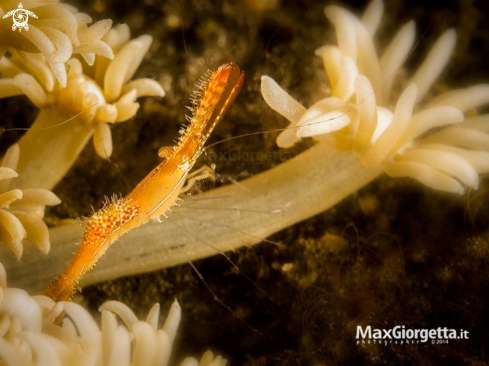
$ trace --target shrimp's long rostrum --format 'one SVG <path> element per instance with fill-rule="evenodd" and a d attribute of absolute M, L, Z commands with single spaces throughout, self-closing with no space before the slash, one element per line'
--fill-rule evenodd
<path fill-rule="evenodd" d="M 45 290 L 44 294 L 56 301 L 67 300 L 71 298 L 79 281 L 86 272 L 92 268 L 103 254 L 114 241 L 123 234 L 147 222 L 164 214 L 174 203 L 177 198 L 189 172 L 202 152 L 204 144 L 215 127 L 232 104 L 242 87 L 244 75 L 236 64 L 228 63 L 221 66 L 198 85 L 199 91 L 192 96 L 192 116 L 189 124 L 176 146 L 164 150 L 164 160 L 139 183 L 131 193 L 122 199 L 114 200 L 92 215 L 88 220 L 82 241 L 76 254 L 59 278 Z"/>

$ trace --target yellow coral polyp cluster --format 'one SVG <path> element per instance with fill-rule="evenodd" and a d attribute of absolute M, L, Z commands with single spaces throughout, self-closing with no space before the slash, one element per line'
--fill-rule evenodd
<path fill-rule="evenodd" d="M 38 18 L 29 17 L 29 30 L 24 32 L 12 31 L 12 18 L 1 19 L 8 12 L 18 8 L 19 0 L 3 0 L 0 4 L 0 59 L 8 49 L 16 49 L 31 53 L 41 53 L 61 86 L 65 87 L 67 83 L 67 74 L 64 64 L 71 58 L 72 54 L 80 54 L 91 66 L 94 62 L 96 54 L 109 58 L 114 58 L 112 50 L 101 38 L 111 29 L 112 21 L 107 19 L 98 22 L 89 27 L 88 24 L 92 22 L 91 17 L 86 14 L 78 12 L 76 8 L 67 4 L 60 4 L 58 0 L 48 1 L 44 0 L 38 1 L 27 0 L 22 2 L 24 9 L 32 10 Z"/>
<path fill-rule="evenodd" d="M 100 306 L 101 322 L 100 327 L 90 313 L 80 305 L 72 302 L 56 302 L 45 296 L 31 296 L 22 289 L 8 287 L 5 269 L 0 262 L 0 358 L 3 364 L 13 366 L 55 365 L 64 366 L 78 365 L 83 366 L 96 365 L 141 366 L 145 365 L 156 366 L 168 365 L 181 317 L 181 308 L 176 299 L 172 304 L 162 328 L 158 326 L 160 314 L 160 306 L 157 302 L 149 311 L 146 319 L 140 321 L 129 307 L 118 301 L 107 301 Z M 206 351 L 199 362 L 195 358 L 186 357 L 180 365 L 225 366 L 227 361 L 220 356 L 215 357 L 211 351 Z M 60 324 L 57 320 L 67 314 Z"/>
<path fill-rule="evenodd" d="M 267 103 L 291 122 L 288 128 L 277 137 L 277 144 L 281 147 L 290 147 L 303 137 L 310 137 L 341 150 L 353 150 L 365 167 L 381 166 L 388 175 L 395 177 L 411 177 L 434 189 L 462 194 L 465 186 L 478 189 L 479 174 L 489 173 L 489 114 L 466 119 L 465 114 L 489 102 L 489 85 L 483 84 L 464 89 L 446 92 L 427 103 L 422 102 L 450 59 L 456 40 L 456 34 L 453 29 L 447 30 L 437 41 L 422 64 L 407 83 L 406 87 L 397 100 L 392 100 L 392 88 L 397 72 L 409 54 L 415 40 L 415 26 L 412 20 L 400 29 L 382 55 L 378 57 L 373 39 L 383 13 L 383 4 L 381 0 L 373 0 L 361 19 L 347 10 L 337 6 L 329 6 L 325 8 L 326 17 L 335 25 L 338 46 L 329 45 L 319 48 L 315 53 L 323 59 L 331 86 L 331 96 L 317 102 L 308 109 L 299 104 L 272 79 L 266 76 L 262 77 L 262 93 Z M 440 131 L 429 136 L 431 129 L 450 126 Z"/>
<path fill-rule="evenodd" d="M 78 121 L 85 123 L 93 123 L 95 131 L 95 147 L 99 155 L 106 158 L 111 155 L 112 149 L 110 130 L 106 124 L 124 121 L 134 116 L 139 107 L 136 98 L 142 96 L 164 96 L 164 91 L 158 83 L 150 79 L 140 79 L 129 82 L 151 44 L 152 37 L 145 35 L 129 42 L 129 30 L 127 25 L 120 25 L 110 31 L 103 39 L 114 48 L 116 55 L 113 61 L 103 58 L 97 58 L 92 69 L 84 71 L 80 60 L 73 58 L 67 62 L 68 67 L 67 84 L 64 86 L 54 81 L 52 73 L 42 56 L 13 50 L 10 57 L 6 57 L 0 61 L 0 73 L 10 77 L 2 80 L 0 96 L 9 96 L 15 94 L 26 94 L 36 106 L 42 109 L 52 107 L 66 119 L 80 114 Z M 10 93 L 7 88 L 11 89 Z"/>
<path fill-rule="evenodd" d="M 130 32 L 127 25 L 119 25 L 108 32 L 103 38 L 103 42 L 114 50 L 115 56 L 113 60 L 100 56 L 96 57 L 93 66 L 84 68 L 80 60 L 74 57 L 67 62 L 67 81 L 65 86 L 57 81 L 43 54 L 33 54 L 12 49 L 9 55 L 0 60 L 0 71 L 6 78 L 0 80 L 0 97 L 6 97 L 25 94 L 41 111 L 33 126 L 21 139 L 20 146 L 23 153 L 19 162 L 20 179 L 16 183 L 18 187 L 32 186 L 50 189 L 63 177 L 74 162 L 93 133 L 96 153 L 103 158 L 110 158 L 112 151 L 112 139 L 109 124 L 123 122 L 134 116 L 139 108 L 136 99 L 143 96 L 164 96 L 164 90 L 155 80 L 144 78 L 130 81 L 152 43 L 152 37 L 146 34 L 130 41 Z"/>
<path fill-rule="evenodd" d="M 15 143 L 7 152 L 0 168 L 0 240 L 7 244 L 18 258 L 22 256 L 23 250 L 23 246 L 22 242 L 25 238 L 35 245 L 38 249 L 46 255 L 49 251 L 50 247 L 49 234 L 47 226 L 43 221 L 44 213 L 44 209 L 46 205 L 55 205 L 61 202 L 55 194 L 45 189 L 9 189 L 12 180 L 19 176 L 15 171 L 19 157 L 19 147 Z"/>

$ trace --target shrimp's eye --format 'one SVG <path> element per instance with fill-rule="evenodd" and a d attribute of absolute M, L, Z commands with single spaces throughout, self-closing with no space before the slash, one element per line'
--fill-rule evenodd
<path fill-rule="evenodd" d="M 168 159 L 173 152 L 174 151 L 174 147 L 168 146 L 163 146 L 165 147 L 161 147 L 158 151 L 158 154 L 160 158 Z"/>

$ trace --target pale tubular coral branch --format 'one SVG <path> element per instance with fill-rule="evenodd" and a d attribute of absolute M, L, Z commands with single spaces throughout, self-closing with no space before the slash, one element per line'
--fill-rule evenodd
<path fill-rule="evenodd" d="M 349 125 L 351 121 L 350 116 L 339 109 L 343 109 L 343 103 L 340 98 L 333 97 L 320 100 L 308 109 L 298 122 L 297 125 L 296 135 L 300 138 L 324 134 L 336 131 Z"/>
<path fill-rule="evenodd" d="M 94 129 L 94 134 L 93 138 L 94 144 L 95 149 L 98 155 L 104 159 L 108 159 L 111 156 L 113 147 L 112 144 L 111 130 L 107 123 L 101 123 L 97 124 Z"/>
<path fill-rule="evenodd" d="M 109 31 L 112 25 L 112 20 L 108 19 L 99 21 L 88 28 L 86 25 L 80 24 L 78 27 L 78 35 L 81 43 L 73 48 L 73 52 L 82 54 L 90 53 L 99 55 L 110 59 L 114 58 L 113 50 L 106 43 L 101 40 L 105 34 Z M 93 65 L 93 62 L 88 65 Z"/>
<path fill-rule="evenodd" d="M 393 83 L 398 70 L 404 62 L 413 46 L 415 38 L 415 22 L 411 20 L 402 27 L 394 37 L 382 55 L 379 62 L 382 74 L 383 99 L 378 102 L 385 106 L 389 106 L 391 92 Z"/>
<path fill-rule="evenodd" d="M 23 191 L 23 195 L 22 199 L 16 202 L 12 207 L 21 206 L 36 206 L 57 205 L 61 203 L 61 201 L 54 193 L 49 190 L 45 189 L 33 188 L 26 188 L 21 191 Z"/>
<path fill-rule="evenodd" d="M 19 334 L 20 339 L 24 340 L 31 349 L 35 356 L 39 360 L 45 360 L 51 366 L 63 366 L 62 361 L 58 360 L 56 356 L 56 352 L 59 352 L 65 355 L 64 359 L 69 359 L 68 355 L 71 351 L 69 347 L 65 344 L 56 338 L 51 336 L 40 333 L 28 332 Z"/>
<path fill-rule="evenodd" d="M 384 12 L 384 6 L 383 1 L 379 0 L 372 0 L 365 10 L 362 16 L 361 21 L 371 38 L 375 35 L 377 29 Z"/>
<path fill-rule="evenodd" d="M 123 327 L 119 326 L 116 331 L 114 335 L 114 341 L 110 350 L 110 354 L 109 365 L 125 365 L 123 366 L 129 365 L 130 361 L 130 354 L 131 350 L 130 347 L 131 337 L 127 330 Z"/>
<path fill-rule="evenodd" d="M 79 117 L 79 121 L 82 123 L 90 124 L 94 119 L 96 115 L 98 105 L 103 104 L 103 100 L 100 99 L 97 92 L 91 92 L 91 88 L 89 85 L 85 85 L 86 89 L 85 93 L 82 93 L 82 96 L 80 98 L 82 101 L 81 107 L 81 111 L 83 111 Z"/>
<path fill-rule="evenodd" d="M 156 332 L 158 329 L 158 324 L 160 309 L 160 305 L 159 303 L 155 303 L 152 307 L 148 313 L 146 320 L 147 323 L 151 325 L 152 329 Z"/>
<path fill-rule="evenodd" d="M 9 208 L 10 204 L 13 202 L 22 198 L 22 191 L 18 189 L 14 189 L 3 193 L 0 193 L 0 209 L 3 208 Z M 0 168 L 1 169 L 7 169 L 5 168 Z M 0 174 L 0 178 L 1 180 L 1 176 Z"/>
<path fill-rule="evenodd" d="M 77 20 L 71 11 L 70 11 L 64 6 L 60 6 L 57 4 L 51 4 L 42 6 L 36 7 L 36 13 L 39 19 L 35 21 L 38 26 L 50 27 L 66 33 L 67 36 L 73 45 L 79 45 L 79 40 L 77 34 L 77 29 L 78 27 Z"/>
<path fill-rule="evenodd" d="M 40 29 L 33 25 L 31 25 L 29 31 L 24 33 L 24 37 L 33 43 L 46 58 L 47 62 L 53 62 L 53 56 L 55 53 L 56 49 L 53 44 L 47 36 Z"/>
<path fill-rule="evenodd" d="M 103 38 L 104 42 L 106 42 L 113 50 L 116 54 L 121 48 L 121 47 L 130 41 L 130 27 L 126 24 L 119 24 L 111 29 Z"/>
<path fill-rule="evenodd" d="M 125 44 L 130 41 L 130 30 L 127 24 L 119 24 L 109 30 L 109 31 L 102 39 L 105 43 L 109 45 L 115 54 L 117 54 L 121 47 Z M 95 65 L 95 79 L 98 84 L 103 87 L 104 83 L 104 78 L 107 68 L 110 63 L 109 59 L 97 56 L 97 61 Z"/>
<path fill-rule="evenodd" d="M 438 127 L 456 124 L 460 127 L 460 122 L 464 121 L 464 114 L 459 109 L 449 106 L 444 106 L 440 107 L 435 107 L 423 110 L 412 117 L 406 130 L 393 149 L 398 150 L 409 142 L 413 140 L 433 128 Z"/>
<path fill-rule="evenodd" d="M 101 343 L 103 351 L 102 355 L 103 365 L 110 365 L 110 359 L 115 342 L 114 335 L 117 331 L 118 325 L 117 320 L 114 314 L 107 310 L 103 310 L 101 317 Z"/>
<path fill-rule="evenodd" d="M 57 109 L 51 106 L 41 110 L 35 122 L 34 127 L 23 136 L 19 142 L 22 152 L 18 170 L 20 174 L 20 178 L 15 180 L 15 187 L 22 188 L 32 187 L 37 188 L 52 188 L 66 172 L 68 168 L 80 153 L 92 135 L 93 131 L 93 127 L 88 124 L 77 123 L 77 121 L 71 121 L 65 124 L 66 117 L 60 114 Z M 42 149 L 39 143 L 42 140 Z M 55 128 L 50 127 L 57 124 Z"/>
<path fill-rule="evenodd" d="M 478 174 L 484 174 L 489 173 L 489 152 L 481 151 L 474 151 L 462 148 L 442 144 L 430 143 L 416 145 L 422 148 L 426 148 L 434 150 L 445 151 L 450 152 L 457 155 L 465 160 L 476 170 Z"/>
<path fill-rule="evenodd" d="M 123 86 L 132 76 L 140 64 L 152 41 L 152 36 L 144 35 L 133 40 L 124 45 L 107 68 L 104 79 L 104 94 L 107 102 L 113 102 L 120 96 Z"/>
<path fill-rule="evenodd" d="M 226 366 L 227 362 L 226 358 L 225 360 L 221 355 L 219 355 L 214 358 L 214 354 L 209 350 L 204 353 L 204 354 L 200 362 L 199 361 L 199 366 Z"/>
<path fill-rule="evenodd" d="M 456 125 L 435 133 L 421 140 L 420 143 L 438 143 L 461 147 L 473 150 L 489 151 L 489 134 L 476 130 L 468 128 L 459 127 Z"/>
<path fill-rule="evenodd" d="M 22 240 L 26 237 L 26 232 L 24 228 L 18 218 L 11 213 L 0 208 L 0 239 L 4 241 L 10 248 L 17 258 L 20 259 L 23 253 L 23 249 Z"/>
<path fill-rule="evenodd" d="M 154 359 L 157 349 L 157 345 L 156 334 L 148 323 L 141 321 L 137 321 L 133 326 L 132 332 L 134 339 L 135 344 L 133 348 L 132 357 L 132 365 L 150 365 Z"/>
<path fill-rule="evenodd" d="M 0 288 L 2 289 L 6 289 L 7 287 L 7 277 L 6 272 L 4 266 L 3 266 L 0 261 Z"/>
<path fill-rule="evenodd" d="M 417 147 L 397 156 L 396 161 L 410 161 L 424 163 L 451 176 L 456 178 L 466 185 L 478 190 L 478 175 L 476 170 L 463 158 L 451 152 L 436 150 L 432 150 L 427 148 Z"/>
<path fill-rule="evenodd" d="M 199 363 L 195 358 L 189 357 L 185 359 L 184 360 L 180 365 L 181 366 L 226 366 L 227 364 L 227 360 L 223 358 L 220 355 L 215 358 L 214 359 L 214 354 L 209 350 L 204 353 Z"/>
<path fill-rule="evenodd" d="M 111 62 L 107 72 L 113 69 L 113 75 L 106 80 L 106 86 L 110 89 L 116 87 L 114 103 L 107 105 L 101 85 L 97 85 L 89 76 L 85 75 L 80 60 L 74 58 L 68 61 L 67 87 L 63 88 L 58 82 L 53 86 L 54 76 L 43 59 L 44 68 L 33 76 L 23 72 L 15 74 L 12 81 L 5 82 L 9 87 L 4 88 L 4 93 L 18 94 L 18 88 L 42 109 L 32 128 L 22 138 L 20 142 L 24 152 L 19 165 L 20 179 L 16 180 L 15 185 L 21 188 L 28 186 L 50 189 L 61 179 L 77 157 L 88 140 L 95 131 L 94 143 L 98 154 L 103 158 L 108 158 L 112 152 L 111 133 L 106 123 L 122 122 L 134 116 L 140 107 L 136 100 L 137 96 L 154 95 L 163 96 L 164 92 L 160 85 L 148 79 L 137 80 L 126 87 L 124 80 L 131 77 L 140 63 L 151 42 L 151 36 L 142 36 L 128 45 L 136 45 L 139 52 L 119 54 L 117 59 Z M 30 69 L 29 59 L 40 63 L 42 55 L 36 56 L 14 51 L 12 63 L 4 63 L 0 66 L 12 74 L 17 71 L 11 64 L 19 69 Z M 87 31 L 95 37 L 103 35 L 108 22 L 98 22 Z M 110 33 L 116 36 L 121 35 L 116 41 L 124 41 L 129 28 L 125 25 Z M 78 34 L 82 47 L 86 36 L 83 32 Z M 124 73 L 117 74 L 121 69 L 121 62 Z M 101 56 L 97 61 L 108 60 Z M 125 94 L 120 95 L 123 89 Z"/>
<path fill-rule="evenodd" d="M 173 302 L 164 325 L 162 329 L 157 330 L 158 317 L 159 313 L 159 303 L 155 304 L 148 314 L 148 318 L 147 322 L 139 321 L 133 312 L 125 305 L 116 301 L 106 301 L 99 309 L 102 313 L 102 339 L 103 349 L 110 351 L 103 354 L 106 364 L 110 364 L 109 359 L 113 362 L 117 359 L 118 365 L 122 362 L 127 362 L 129 355 L 124 354 L 121 356 L 113 353 L 121 346 L 116 345 L 120 340 L 110 338 L 110 334 L 115 333 L 117 326 L 117 322 L 113 314 L 117 314 L 124 322 L 127 328 L 134 336 L 134 340 L 136 344 L 133 353 L 132 360 L 133 364 L 162 365 L 166 365 L 168 361 L 171 349 L 180 320 L 181 316 L 181 309 L 177 301 Z"/>
<path fill-rule="evenodd" d="M 133 326 L 138 320 L 138 319 L 132 310 L 126 305 L 118 301 L 107 301 L 99 307 L 98 312 L 109 311 L 119 316 L 124 322 L 127 327 L 131 332 Z"/>
<path fill-rule="evenodd" d="M 175 300 L 172 304 L 168 315 L 163 327 L 163 329 L 168 336 L 171 345 L 175 338 L 176 334 L 181 318 L 181 308 L 178 302 Z"/>
<path fill-rule="evenodd" d="M 92 19 L 88 14 L 79 12 L 78 11 L 76 7 L 69 5 L 65 3 L 66 4 L 62 4 L 63 6 L 74 14 L 75 18 L 79 24 L 86 25 L 92 22 Z"/>
<path fill-rule="evenodd" d="M 15 347 L 10 343 L 3 339 L 0 339 L 0 355 L 3 361 L 4 359 L 7 365 L 28 366 L 30 362 L 27 357 L 17 351 Z"/>
<path fill-rule="evenodd" d="M 67 80 L 67 76 L 65 67 L 63 63 L 55 62 L 56 55 L 55 52 L 56 50 L 50 39 L 39 29 L 32 25 L 30 28 L 29 32 L 25 32 L 25 37 L 38 47 L 41 52 L 45 57 L 47 62 L 50 66 L 58 81 L 62 87 L 66 87 Z"/>
<path fill-rule="evenodd" d="M 95 346 L 99 345 L 101 340 L 101 336 L 100 331 L 96 323 L 90 314 L 85 310 L 81 306 L 71 302 L 61 302 L 68 316 L 72 319 L 75 324 L 81 339 L 81 346 Z"/>
<path fill-rule="evenodd" d="M 378 58 L 372 38 L 362 22 L 356 16 L 345 9 L 335 6 L 327 6 L 325 10 L 326 17 L 332 22 L 336 30 L 338 47 L 342 55 L 351 59 L 358 67 L 358 71 L 369 79 L 372 84 L 378 99 L 382 96 L 381 72 Z M 351 88 L 353 88 L 354 76 L 351 81 Z"/>
<path fill-rule="evenodd" d="M 95 121 L 98 123 L 111 123 L 115 122 L 118 114 L 118 111 L 116 106 L 112 104 L 107 104 L 100 106 L 97 110 L 95 116 Z"/>
<path fill-rule="evenodd" d="M 169 339 L 167 333 L 161 329 L 156 332 L 156 337 L 158 345 L 158 350 L 157 350 L 153 364 L 153 366 L 167 366 L 171 352 L 172 345 Z"/>
<path fill-rule="evenodd" d="M 114 104 L 117 109 L 117 116 L 114 122 L 122 122 L 134 117 L 138 110 L 140 105 L 136 102 L 137 90 L 134 89 L 129 92 L 121 96 Z"/>
<path fill-rule="evenodd" d="M 8 167 L 0 167 L 0 180 L 5 180 L 17 177 L 18 175 L 14 170 Z M 4 183 L 2 182 L 0 182 L 0 183 Z"/>
<path fill-rule="evenodd" d="M 17 74 L 13 79 L 14 85 L 21 89 L 24 94 L 39 108 L 43 107 L 47 101 L 47 96 L 45 91 L 35 78 L 29 74 L 25 73 Z"/>
<path fill-rule="evenodd" d="M 341 54 L 337 47 L 331 46 L 325 46 L 316 50 L 315 54 L 323 58 L 323 62 L 329 78 L 331 82 L 332 91 L 331 96 L 335 96 L 340 98 L 345 102 L 350 99 L 354 92 L 354 81 L 359 72 L 356 64 L 351 58 L 341 55 Z"/>
<path fill-rule="evenodd" d="M 23 212 L 15 212 L 16 217 L 17 217 L 23 226 L 26 232 L 26 237 L 24 238 L 33 244 L 44 254 L 48 254 L 50 249 L 49 232 L 47 226 L 42 219 L 44 215 L 44 209 L 39 209 L 32 212 L 31 211 Z"/>
<path fill-rule="evenodd" d="M 53 62 L 58 63 L 63 63 L 67 62 L 70 58 L 73 52 L 73 47 L 71 42 L 69 38 L 65 34 L 58 30 L 48 27 L 38 27 L 49 39 L 55 47 L 57 51 L 53 56 Z"/>
<path fill-rule="evenodd" d="M 30 241 L 42 251 L 46 255 L 50 248 L 48 228 L 42 220 L 44 215 L 44 211 L 45 205 L 60 204 L 59 198 L 50 191 L 39 189 L 26 189 L 22 191 L 18 189 L 7 191 L 12 179 L 18 175 L 12 168 L 16 168 L 19 158 L 19 146 L 16 144 L 8 149 L 2 163 L 3 167 L 0 167 L 0 193 L 0 215 L 0 239 L 7 243 L 19 259 L 23 252 L 22 240 L 26 239 Z"/>
<path fill-rule="evenodd" d="M 109 30 L 112 24 L 111 20 L 102 20 L 87 28 L 87 23 L 91 22 L 91 18 L 87 15 L 78 12 L 76 8 L 68 5 L 55 2 L 48 4 L 44 1 L 26 5 L 30 8 L 35 8 L 40 19 L 32 19 L 28 32 L 24 32 L 20 35 L 12 34 L 6 36 L 1 41 L 6 44 L 0 48 L 2 57 L 7 46 L 30 52 L 41 52 L 52 70 L 61 87 L 65 87 L 67 80 L 66 71 L 64 63 L 75 53 L 79 53 L 90 62 L 94 60 L 94 55 L 99 54 L 109 58 L 113 58 L 113 53 L 109 46 L 100 40 Z M 52 90 L 48 85 L 47 89 Z"/>
<path fill-rule="evenodd" d="M 360 159 L 366 167 L 372 167 L 379 164 L 390 154 L 392 149 L 405 131 L 411 118 L 415 102 L 416 101 L 417 89 L 415 84 L 411 84 L 403 93 L 400 98 L 395 109 L 393 118 L 391 123 L 383 133 L 377 140 L 364 154 L 360 155 Z"/>
<path fill-rule="evenodd" d="M 310 137 L 314 136 L 321 139 L 321 135 L 328 134 L 332 132 L 336 131 L 347 126 L 351 123 L 351 120 L 347 113 L 337 110 L 324 113 L 306 121 L 303 127 L 299 128 L 297 132 L 297 136 L 301 138 L 306 137 Z"/>
<path fill-rule="evenodd" d="M 372 39 L 363 25 L 356 17 L 354 17 L 356 29 L 356 34 L 358 54 L 357 61 L 359 73 L 366 76 L 371 83 L 376 95 L 377 99 L 381 100 L 383 87 L 382 83 L 381 70 L 375 46 Z"/>
<path fill-rule="evenodd" d="M 42 315 L 36 301 L 29 296 L 25 291 L 15 288 L 5 288 L 3 298 L 0 304 L 0 312 L 3 316 L 14 317 L 19 324 L 24 330 L 36 332 L 41 331 L 42 323 Z"/>
<path fill-rule="evenodd" d="M 470 87 L 461 89 L 448 91 L 434 98 L 428 103 L 427 107 L 449 105 L 459 109 L 463 112 L 466 112 L 483 105 L 489 103 L 489 84 L 479 84 Z"/>
<path fill-rule="evenodd" d="M 325 45 L 315 50 L 315 54 L 323 59 L 324 69 L 325 67 L 332 90 L 336 89 L 340 79 L 342 75 L 340 72 L 341 57 L 347 57 L 342 55 L 338 47 L 330 45 Z M 352 61 L 355 66 L 356 69 L 356 64 Z"/>
<path fill-rule="evenodd" d="M 356 106 L 359 118 L 359 125 L 353 145 L 354 148 L 357 153 L 363 152 L 368 147 L 377 126 L 377 107 L 375 94 L 369 79 L 362 75 L 357 75 L 355 82 L 355 92 L 357 101 Z"/>
<path fill-rule="evenodd" d="M 55 82 L 55 78 L 53 73 L 46 63 L 44 56 L 41 54 L 33 54 L 21 51 L 11 50 L 12 57 L 8 58 L 10 59 L 5 58 L 5 60 L 19 66 L 17 69 L 19 69 L 21 73 L 20 67 L 23 67 L 26 71 L 35 76 L 44 87 L 46 91 L 50 92 L 53 90 Z M 16 76 L 17 74 L 10 76 L 12 77 Z"/>
<path fill-rule="evenodd" d="M 59 83 L 63 88 L 66 87 L 67 79 L 66 71 L 66 67 L 65 64 L 59 63 L 55 63 L 51 62 L 48 60 L 46 60 L 48 63 L 56 78 Z"/>
<path fill-rule="evenodd" d="M 421 100 L 427 93 L 446 66 L 449 61 L 456 42 L 456 33 L 454 29 L 449 29 L 443 33 L 433 46 L 426 58 L 408 83 L 408 85 L 412 83 L 416 84 L 418 88 L 418 92 L 417 101 Z"/>
<path fill-rule="evenodd" d="M 165 92 L 161 85 L 153 79 L 146 78 L 137 79 L 129 82 L 122 88 L 122 94 L 125 94 L 133 89 L 137 91 L 136 98 L 143 96 L 156 96 L 161 97 L 165 96 Z"/>
<path fill-rule="evenodd" d="M 315 51 L 315 54 L 323 59 L 324 67 L 327 73 L 330 84 L 332 91 L 336 89 L 342 75 L 340 72 L 341 57 L 346 57 L 342 55 L 337 46 L 326 45 L 319 48 Z M 356 64 L 352 61 L 355 66 L 356 69 Z"/>
<path fill-rule="evenodd" d="M 393 116 L 390 110 L 380 107 L 380 102 L 388 106 L 395 74 L 409 54 L 414 41 L 415 31 L 414 21 L 408 23 L 396 34 L 379 62 L 373 41 L 373 37 L 383 11 L 383 3 L 379 0 L 373 0 L 364 14 L 364 23 L 347 10 L 336 6 L 325 7 L 325 13 L 336 29 L 338 47 L 324 46 L 316 51 L 316 55 L 321 56 L 330 80 L 333 96 L 340 96 L 346 105 L 354 91 L 358 119 L 347 124 L 344 108 L 338 106 L 335 111 L 315 105 L 306 111 L 302 120 L 296 126 L 306 126 L 298 130 L 297 137 L 313 137 L 317 140 L 340 149 L 354 149 L 359 155 L 360 161 L 367 167 L 373 167 L 397 153 L 396 160 L 410 160 L 413 164 L 402 163 L 393 167 L 389 165 L 392 173 L 398 176 L 400 166 L 409 167 L 411 176 L 420 176 L 428 182 L 441 174 L 430 172 L 432 168 L 443 170 L 473 188 L 477 188 L 476 169 L 461 157 L 451 159 L 454 164 L 453 170 L 448 166 L 449 158 L 453 153 L 445 151 L 425 151 L 409 152 L 414 140 L 434 128 L 462 123 L 465 113 L 489 102 L 489 85 L 479 85 L 463 90 L 448 92 L 435 99 L 417 114 L 412 116 L 416 103 L 425 96 L 448 63 L 455 45 L 456 35 L 454 29 L 449 29 L 439 37 L 423 62 L 409 82 L 409 86 L 399 98 Z M 460 125 L 438 132 L 420 141 L 419 144 L 434 143 L 451 145 L 483 150 L 487 150 L 489 134 L 482 131 L 485 127 L 478 126 Z M 341 68 L 348 59 L 358 64 L 358 76 Z M 445 190 L 459 192 L 462 185 L 454 185 L 445 179 Z M 429 167 L 418 166 L 416 162 L 426 162 Z M 460 140 L 456 141 L 456 131 L 460 133 Z M 327 121 L 326 127 L 318 124 L 323 121 Z M 335 124 L 339 127 L 348 127 L 334 130 Z M 380 89 L 385 85 L 385 90 Z"/>
<path fill-rule="evenodd" d="M 158 223 L 149 223 L 121 237 L 118 242 L 118 250 L 110 251 L 98 262 L 96 270 L 86 275 L 81 283 L 81 287 L 126 275 L 147 272 L 216 254 L 215 249 L 190 239 L 180 231 L 182 226 L 193 232 L 198 232 L 203 241 L 212 242 L 214 247 L 227 251 L 246 245 L 256 244 L 273 233 L 324 211 L 370 182 L 382 173 L 382 166 L 366 169 L 351 152 L 339 152 L 323 144 L 317 144 L 303 153 L 272 169 L 240 182 L 240 186 L 232 185 L 212 190 L 200 197 L 228 197 L 222 200 L 214 199 L 205 201 L 210 210 L 178 208 L 185 211 L 185 217 L 179 216 L 171 217 L 177 225 L 164 226 Z M 50 256 L 44 257 L 28 246 L 25 251 L 21 265 L 12 260 L 5 263 L 11 284 L 36 292 L 41 291 L 64 269 L 65 261 L 72 257 L 72 253 L 83 234 L 83 228 L 75 224 L 49 230 L 52 246 Z M 7 249 L 0 246 L 0 258 L 12 256 Z M 202 230 L 202 221 L 220 223 Z M 220 207 L 236 207 L 234 214 Z M 228 228 L 239 227 L 247 236 Z M 254 213 L 247 213 L 246 209 L 251 209 Z M 262 215 L 257 210 L 265 210 Z"/>
<path fill-rule="evenodd" d="M 338 6 L 327 6 L 325 9 L 325 15 L 335 27 L 337 38 L 338 47 L 342 55 L 347 56 L 355 62 L 357 61 L 357 42 L 355 24 L 355 16 L 348 11 Z"/>
<path fill-rule="evenodd" d="M 277 138 L 277 146 L 284 148 L 292 147 L 299 139 L 296 135 L 296 131 L 295 127 L 297 123 L 307 110 L 304 107 L 294 99 L 285 91 L 271 78 L 267 76 L 261 76 L 261 90 L 263 97 L 268 105 L 274 110 L 290 121 L 289 127 L 280 133 L 280 134 Z"/>
<path fill-rule="evenodd" d="M 3 318 L 0 322 L 0 339 L 1 339 L 6 335 L 8 330 L 9 330 L 11 323 L 9 318 L 7 317 L 3 317 Z M 2 301 L 3 297 L 3 289 L 0 285 L 0 301 Z M 0 349 L 0 358 L 2 353 Z M 1 345 L 0 347 L 1 349 Z"/>
<path fill-rule="evenodd" d="M 442 172 L 422 163 L 410 161 L 401 161 L 397 162 L 393 161 L 385 161 L 382 165 L 386 174 L 392 177 L 410 177 L 433 189 L 454 193 L 463 194 L 464 190 L 463 186 L 455 179 Z"/>
<path fill-rule="evenodd" d="M 3 158 L 2 163 L 2 167 L 0 167 L 0 191 L 2 192 L 7 190 L 13 178 L 18 177 L 18 173 L 14 172 L 17 168 L 20 153 L 20 149 L 18 144 L 14 144 L 8 149 Z"/>
<path fill-rule="evenodd" d="M 94 53 L 90 53 L 86 52 L 88 53 L 80 53 L 83 58 L 85 61 L 89 66 L 93 66 L 95 61 L 95 55 Z"/>
<path fill-rule="evenodd" d="M 458 124 L 458 127 L 461 127 L 474 129 L 478 130 L 482 132 L 489 133 L 489 114 L 482 114 L 472 117 L 466 118 L 462 123 Z"/>
<path fill-rule="evenodd" d="M 142 35 L 134 40 L 141 43 L 141 48 L 139 52 L 132 58 L 128 68 L 124 75 L 123 83 L 126 83 L 132 78 L 143 60 L 149 49 L 152 43 L 153 38 L 149 35 Z"/>

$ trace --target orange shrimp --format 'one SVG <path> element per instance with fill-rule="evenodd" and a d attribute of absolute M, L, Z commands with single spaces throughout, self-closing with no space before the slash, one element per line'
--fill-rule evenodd
<path fill-rule="evenodd" d="M 189 172 L 203 151 L 203 147 L 210 134 L 232 104 L 242 87 L 244 75 L 236 64 L 226 63 L 221 66 L 206 79 L 197 86 L 203 93 L 195 92 L 192 97 L 190 125 L 182 131 L 183 135 L 176 146 L 160 149 L 159 155 L 165 159 L 140 182 L 130 194 L 123 198 L 115 200 L 92 215 L 88 220 L 84 235 L 78 251 L 59 278 L 42 293 L 56 301 L 70 300 L 79 281 L 86 272 L 93 268 L 98 260 L 108 248 L 114 242 L 123 234 L 155 218 L 162 216 L 176 201 Z"/>

